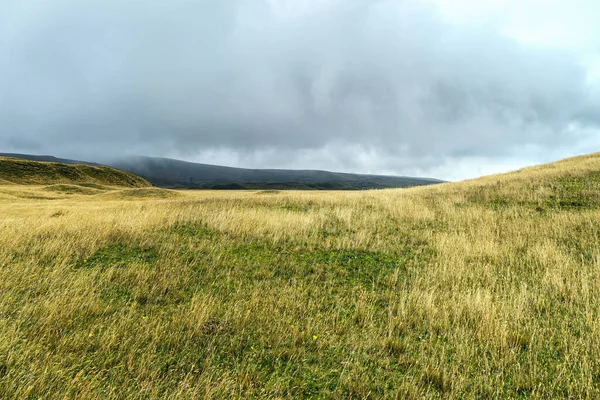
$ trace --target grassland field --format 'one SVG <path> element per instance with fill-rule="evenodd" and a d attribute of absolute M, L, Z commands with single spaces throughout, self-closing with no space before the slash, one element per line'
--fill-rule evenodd
<path fill-rule="evenodd" d="M 168 191 L 151 187 L 125 188 L 102 184 L 18 184 L 3 177 L 0 183 L 0 399 L 158 399 L 306 398 L 361 399 L 561 398 L 600 399 L 600 154 L 594 154 L 510 173 L 461 182 L 407 189 L 349 192 L 249 191 Z"/>

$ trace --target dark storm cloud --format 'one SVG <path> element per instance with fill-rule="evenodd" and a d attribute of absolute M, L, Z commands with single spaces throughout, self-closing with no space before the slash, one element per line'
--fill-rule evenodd
<path fill-rule="evenodd" d="M 319 167 L 335 167 L 403 172 L 410 167 L 428 171 L 449 160 L 473 157 L 502 157 L 522 146 L 557 147 L 574 140 L 568 128 L 574 124 L 593 127 L 598 119 L 583 69 L 574 55 L 521 44 L 499 33 L 495 26 L 469 28 L 444 22 L 432 6 L 413 1 L 354 0 L 323 2 L 283 13 L 270 2 L 243 0 L 214 1 L 56 0 L 52 2 L 40 1 L 0 3 L 0 148 L 76 157 L 103 157 L 137 153 L 191 157 L 213 151 L 234 154 L 254 165 L 311 167 L 311 154 L 321 155 Z M 292 6 L 307 2 L 287 1 Z"/>

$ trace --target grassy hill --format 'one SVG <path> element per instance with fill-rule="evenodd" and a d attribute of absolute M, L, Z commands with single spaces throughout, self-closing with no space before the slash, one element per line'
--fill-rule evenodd
<path fill-rule="evenodd" d="M 317 191 L 188 191 L 164 198 L 143 190 L 122 198 L 71 195 L 58 200 L 0 198 L 0 392 L 4 398 L 374 398 L 412 399 L 423 398 L 600 398 L 600 153 L 470 181 L 404 189 L 361 192 Z"/>
<path fill-rule="evenodd" d="M 276 189 L 323 190 L 352 190 L 398 188 L 434 184 L 442 181 L 432 179 L 389 176 L 352 174 L 313 170 L 245 169 L 187 162 L 165 158 L 143 157 L 129 157 L 129 158 L 111 162 L 110 165 L 142 176 L 157 186 L 172 188 L 219 189 L 238 189 L 261 190 Z"/>
<path fill-rule="evenodd" d="M 70 165 L 62 163 L 32 161 L 14 158 L 0 157 L 0 183 L 24 184 L 37 185 L 70 184 L 92 184 L 113 186 L 136 187 L 143 187 L 152 185 L 144 179 L 130 173 L 103 166 L 77 165 Z"/>
<path fill-rule="evenodd" d="M 390 176 L 351 174 L 312 170 L 245 169 L 187 162 L 173 159 L 148 157 L 129 157 L 107 162 L 107 165 L 141 176 L 156 186 L 174 189 L 259 190 L 277 190 L 284 189 L 307 190 L 354 190 L 396 188 L 435 184 L 443 181 L 433 179 Z M 58 158 L 47 156 L 4 153 L 0 153 L 0 157 L 4 156 L 39 161 L 61 162 L 67 164 L 85 164 L 97 166 L 100 164 Z"/>

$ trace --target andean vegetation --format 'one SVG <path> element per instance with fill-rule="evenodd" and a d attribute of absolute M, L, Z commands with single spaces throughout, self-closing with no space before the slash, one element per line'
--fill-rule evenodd
<path fill-rule="evenodd" d="M 0 392 L 4 398 L 382 398 L 600 398 L 600 155 L 596 154 L 470 181 L 407 189 L 358 192 L 215 191 L 178 192 L 174 195 L 118 197 L 119 189 L 80 186 L 82 193 L 72 187 L 7 185 L 0 187 Z M 3 172 L 0 179 L 16 181 Z"/>

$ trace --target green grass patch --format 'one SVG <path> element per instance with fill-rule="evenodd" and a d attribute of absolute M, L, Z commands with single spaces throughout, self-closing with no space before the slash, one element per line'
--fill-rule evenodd
<path fill-rule="evenodd" d="M 180 235 L 191 238 L 201 239 L 212 238 L 220 234 L 213 229 L 204 224 L 190 223 L 178 223 L 168 228 L 163 228 L 159 229 L 159 232 L 165 234 L 173 234 Z"/>
<path fill-rule="evenodd" d="M 80 261 L 79 267 L 91 268 L 95 267 L 106 268 L 124 268 L 132 264 L 139 265 L 152 266 L 155 262 L 157 258 L 157 251 L 153 248 L 145 248 L 120 244 L 112 244 L 97 250 L 90 256 Z"/>

